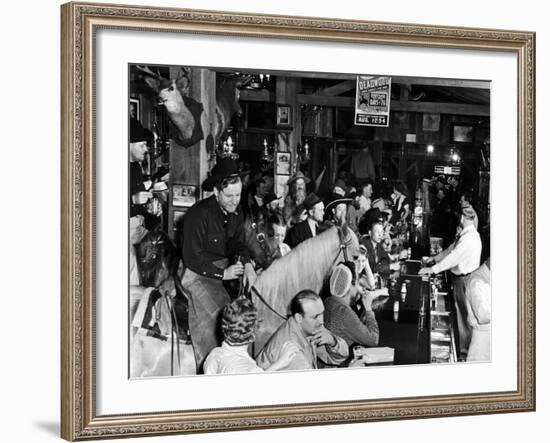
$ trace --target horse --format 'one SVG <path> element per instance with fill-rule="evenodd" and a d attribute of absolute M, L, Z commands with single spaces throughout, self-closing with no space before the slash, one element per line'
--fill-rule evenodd
<path fill-rule="evenodd" d="M 147 233 L 136 246 L 136 256 L 139 270 L 141 286 L 135 286 L 131 288 L 138 303 L 133 305 L 131 311 L 131 346 L 130 373 L 132 377 L 160 376 L 173 375 L 176 371 L 181 375 L 189 369 L 183 367 L 184 358 L 182 346 L 188 344 L 188 304 L 180 284 L 180 275 L 182 264 L 176 247 L 167 234 L 157 226 Z"/>
<path fill-rule="evenodd" d="M 258 310 L 259 323 L 254 344 L 254 355 L 257 356 L 271 336 L 287 318 L 290 301 L 301 290 L 310 289 L 319 294 L 326 279 L 335 265 L 341 261 L 353 259 L 359 255 L 359 242 L 354 232 L 348 226 L 338 227 L 334 226 L 318 235 L 304 241 L 298 245 L 288 254 L 276 260 L 258 276 L 250 290 L 251 298 Z"/>

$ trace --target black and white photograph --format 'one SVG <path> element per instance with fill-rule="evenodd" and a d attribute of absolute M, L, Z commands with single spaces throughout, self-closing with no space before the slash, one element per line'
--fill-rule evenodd
<path fill-rule="evenodd" d="M 282 127 L 291 125 L 291 118 L 292 114 L 291 107 L 287 105 L 279 105 L 281 104 L 277 105 L 277 111 L 276 115 L 277 121 L 277 126 L 282 126 Z"/>
<path fill-rule="evenodd" d="M 190 207 L 194 205 L 196 201 L 197 190 L 197 186 L 191 185 L 178 184 L 172 186 L 173 206 L 186 207 Z"/>
<path fill-rule="evenodd" d="M 131 98 L 130 97 L 129 104 L 129 111 L 130 117 L 131 119 L 135 119 L 139 121 L 141 117 L 140 108 L 140 103 L 139 99 Z"/>
<path fill-rule="evenodd" d="M 378 365 L 443 365 L 491 361 L 490 182 L 491 81 L 381 75 L 282 71 L 253 71 L 237 67 L 157 65 L 142 63 L 128 65 L 128 93 L 139 98 L 141 121 L 129 113 L 129 284 L 130 336 L 129 374 L 131 378 L 240 374 L 270 371 L 365 370 Z M 169 188 L 173 199 L 160 199 L 152 212 L 150 189 Z M 290 128 L 290 115 L 303 123 Z M 275 140 L 275 146 L 269 148 L 266 140 Z"/>
<path fill-rule="evenodd" d="M 276 174 L 281 175 L 290 175 L 290 153 L 286 152 L 278 152 L 276 156 Z"/>

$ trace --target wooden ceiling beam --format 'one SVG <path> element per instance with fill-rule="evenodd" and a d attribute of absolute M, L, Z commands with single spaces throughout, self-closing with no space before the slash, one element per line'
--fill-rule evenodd
<path fill-rule="evenodd" d="M 327 96 L 337 96 L 341 94 L 349 91 L 355 89 L 356 85 L 356 80 L 347 80 L 337 84 L 323 89 L 317 92 L 318 95 Z"/>
<path fill-rule="evenodd" d="M 268 90 L 263 89 L 257 90 L 250 90 L 244 89 L 240 90 L 239 97 L 240 100 L 246 101 L 269 102 L 275 102 L 275 94 Z"/>
<path fill-rule="evenodd" d="M 393 84 L 414 85 L 443 86 L 461 88 L 470 88 L 490 90 L 491 86 L 491 82 L 486 80 L 450 79 L 448 78 L 413 77 L 403 76 L 391 76 Z M 241 69 L 239 70 L 215 70 L 219 72 L 233 73 L 237 71 L 241 73 L 257 74 L 260 73 L 278 76 L 310 78 L 349 81 L 356 81 L 357 74 L 339 73 L 294 72 L 271 70 L 247 69 Z"/>
<path fill-rule="evenodd" d="M 392 100 L 390 110 L 395 111 L 418 112 L 463 115 L 484 116 L 490 116 L 490 107 L 486 105 L 479 105 L 446 103 L 424 102 L 416 102 Z M 298 94 L 298 104 L 305 104 L 321 106 L 355 107 L 355 99 L 350 97 L 327 97 L 325 96 Z"/>
<path fill-rule="evenodd" d="M 413 77 L 408 77 L 394 76 L 392 79 L 392 84 L 415 85 L 437 86 L 461 88 L 471 88 L 489 90 L 491 86 L 491 82 L 482 80 L 469 80 L 453 79 L 435 78 Z"/>
<path fill-rule="evenodd" d="M 460 104 L 450 103 L 424 102 L 414 102 L 402 100 L 392 100 L 391 105 L 391 110 L 396 111 L 419 112 L 461 115 L 484 116 L 490 116 L 490 107 L 486 105 Z M 299 94 L 297 98 L 298 105 L 305 104 L 321 106 L 332 106 L 352 108 L 355 106 L 355 99 L 351 97 L 328 96 L 315 94 Z M 240 93 L 240 100 L 251 101 L 273 102 L 275 97 L 272 92 L 265 90 L 242 90 Z"/>

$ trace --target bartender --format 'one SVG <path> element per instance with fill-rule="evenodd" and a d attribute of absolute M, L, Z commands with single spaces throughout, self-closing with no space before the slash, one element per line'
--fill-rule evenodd
<path fill-rule="evenodd" d="M 466 287 L 469 275 L 479 267 L 482 247 L 480 236 L 475 226 L 477 218 L 475 210 L 470 206 L 466 206 L 461 208 L 460 232 L 455 242 L 439 254 L 432 259 L 436 263 L 430 267 L 424 267 L 420 269 L 419 275 L 427 275 L 450 270 L 453 278 L 453 291 L 456 307 L 459 336 L 460 352 L 463 357 L 467 354 L 471 338 L 471 329 L 467 323 L 468 313 L 466 298 Z"/>
<path fill-rule="evenodd" d="M 202 185 L 202 190 L 214 192 L 212 196 L 198 202 L 190 208 L 184 220 L 183 239 L 183 258 L 186 269 L 182 279 L 182 284 L 189 301 L 189 326 L 198 372 L 209 352 L 220 344 L 217 339 L 216 330 L 219 313 L 232 299 L 223 284 L 243 277 L 244 284 L 253 283 L 256 275 L 253 267 L 249 260 L 249 252 L 245 242 L 245 235 L 243 225 L 243 216 L 238 205 L 241 197 L 242 185 L 237 165 L 233 159 L 223 158 L 215 165 L 211 174 Z"/>

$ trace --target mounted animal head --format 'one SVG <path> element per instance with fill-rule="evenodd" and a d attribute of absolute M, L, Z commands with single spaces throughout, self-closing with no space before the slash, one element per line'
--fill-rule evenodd
<path fill-rule="evenodd" d="M 159 72 L 155 73 L 149 68 L 145 66 L 137 66 L 137 69 L 141 71 L 144 75 L 144 80 L 148 86 L 156 92 L 158 104 L 165 107 L 169 117 L 173 131 L 172 138 L 180 145 L 186 147 L 193 145 L 203 138 L 203 132 L 201 124 L 201 114 L 203 110 L 202 104 L 197 102 L 188 96 L 190 86 L 189 69 L 183 68 L 180 76 L 176 79 L 165 79 Z"/>
<path fill-rule="evenodd" d="M 214 136 L 218 141 L 229 125 L 235 115 L 241 116 L 242 112 L 239 101 L 240 96 L 240 92 L 239 88 L 245 86 L 252 81 L 253 76 L 241 74 L 218 74 L 216 89 L 216 120 L 214 126 Z"/>

